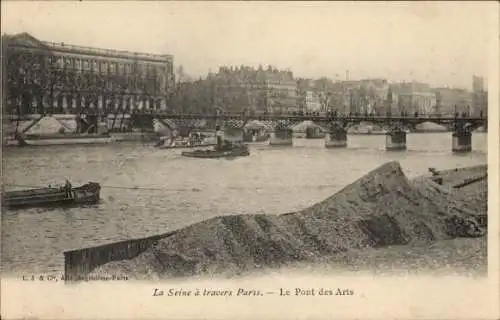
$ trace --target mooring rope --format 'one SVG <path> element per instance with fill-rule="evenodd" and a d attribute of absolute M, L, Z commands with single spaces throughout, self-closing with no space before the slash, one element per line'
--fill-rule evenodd
<path fill-rule="evenodd" d="M 137 186 L 129 187 L 123 186 L 101 185 L 101 188 L 119 189 L 134 190 L 156 191 L 187 191 L 200 190 L 196 188 L 175 189 L 155 187 L 143 187 Z M 45 188 L 49 185 L 41 186 L 27 185 L 17 184 L 7 184 L 3 186 L 26 188 Z M 53 185 L 53 187 L 57 187 L 61 185 Z"/>
<path fill-rule="evenodd" d="M 194 191 L 196 192 L 203 191 L 199 188 L 195 187 L 177 188 L 153 187 L 131 186 L 123 186 L 105 185 L 101 185 L 101 188 L 116 189 L 128 190 L 145 191 L 171 191 L 190 192 Z M 16 188 L 28 188 L 32 189 L 45 188 L 49 185 L 40 186 L 19 184 L 5 184 L 5 186 Z M 326 185 L 302 186 L 298 186 L 294 185 L 288 187 L 297 188 L 295 187 L 307 188 L 311 188 L 315 187 L 319 189 L 334 187 L 340 187 L 335 184 L 324 184 Z M 234 190 L 238 190 L 259 189 L 255 187 L 234 186 L 236 187 L 230 187 L 228 188 Z M 62 186 L 59 184 L 54 184 L 53 187 L 57 187 Z M 276 186 L 281 189 L 286 188 L 286 186 Z"/>
<path fill-rule="evenodd" d="M 151 191 L 177 191 L 184 192 L 201 191 L 200 189 L 195 187 L 187 188 L 177 188 L 157 187 L 135 186 L 127 186 L 105 185 L 99 185 L 103 188 L 115 189 L 128 190 Z M 487 174 L 479 177 L 475 177 L 471 179 L 468 179 L 457 184 L 451 186 L 452 188 L 457 189 L 473 183 L 478 182 L 487 178 Z M 49 185 L 40 186 L 17 184 L 4 184 L 4 186 L 14 187 L 19 188 L 45 188 Z M 340 187 L 336 184 L 322 184 L 324 185 L 304 186 L 300 186 L 302 188 L 308 188 L 315 187 L 319 189 L 325 188 L 336 187 Z M 237 186 L 229 189 L 255 189 L 255 187 L 246 188 Z M 54 184 L 53 186 L 57 187 L 62 185 Z M 286 188 L 286 186 L 279 186 L 279 188 Z M 294 185 L 292 187 L 299 187 Z"/>

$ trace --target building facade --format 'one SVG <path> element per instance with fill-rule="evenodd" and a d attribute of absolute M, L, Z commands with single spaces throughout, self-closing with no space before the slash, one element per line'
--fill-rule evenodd
<path fill-rule="evenodd" d="M 240 112 L 248 110 L 257 112 L 283 113 L 297 111 L 299 107 L 297 91 L 297 83 L 291 71 L 285 71 L 276 69 L 269 66 L 267 69 L 260 67 L 257 69 L 244 66 L 239 67 L 221 67 L 217 73 L 210 76 L 208 80 L 214 82 L 215 98 L 215 104 L 221 109 L 228 112 Z"/>
<path fill-rule="evenodd" d="M 311 90 L 307 90 L 305 94 L 305 110 L 308 112 L 316 112 L 325 111 L 321 99 L 322 101 L 321 93 L 316 92 Z"/>
<path fill-rule="evenodd" d="M 300 79 L 297 83 L 298 87 L 299 101 L 302 101 L 303 110 L 300 111 L 319 112 L 336 111 L 341 113 L 348 112 L 349 98 L 348 88 L 346 88 L 339 82 L 333 82 L 330 78 L 322 77 L 318 79 Z"/>
<path fill-rule="evenodd" d="M 324 78 L 316 79 L 316 80 L 304 78 L 301 78 L 296 80 L 297 86 L 297 103 L 299 112 L 315 112 L 326 111 L 330 102 L 330 84 L 328 79 Z"/>
<path fill-rule="evenodd" d="M 173 55 L 158 55 L 93 48 L 41 41 L 26 33 L 21 34 L 2 36 L 3 51 L 2 56 L 2 66 L 5 76 L 5 87 L 4 104 L 7 113 L 14 114 L 98 113 L 134 112 L 138 109 L 167 109 L 168 97 L 174 87 Z"/>
<path fill-rule="evenodd" d="M 446 115 L 453 115 L 458 112 L 459 113 L 465 112 L 470 113 L 473 99 L 472 95 L 469 91 L 465 89 L 455 88 L 436 88 L 432 90 L 434 90 L 436 95 L 436 106 L 434 110 L 434 113 Z"/>
<path fill-rule="evenodd" d="M 471 111 L 474 115 L 479 116 L 481 115 L 486 116 L 488 111 L 488 91 L 486 88 L 484 78 L 476 76 L 473 76 L 472 82 L 473 86 L 472 99 L 471 105 L 472 103 Z"/>
<path fill-rule="evenodd" d="M 331 106 L 336 110 L 343 113 L 361 113 L 359 114 L 385 113 L 386 109 L 386 101 L 389 90 L 389 83 L 384 79 L 363 79 L 361 80 L 354 80 L 342 81 L 334 83 L 331 90 Z"/>
<path fill-rule="evenodd" d="M 390 86 L 387 80 L 379 78 L 375 78 L 373 79 L 364 79 L 360 81 L 360 85 L 358 89 L 360 92 L 359 94 L 361 98 L 360 105 L 360 112 L 369 114 L 376 113 L 382 114 L 386 112 L 387 106 L 386 101 Z"/>
<path fill-rule="evenodd" d="M 395 109 L 399 112 L 405 112 L 409 114 L 418 113 L 422 115 L 430 114 L 434 113 L 437 104 L 436 93 L 432 90 L 428 84 L 416 82 L 411 82 L 407 83 L 400 83 L 391 85 L 391 90 L 393 93 L 393 102 L 396 106 Z"/>

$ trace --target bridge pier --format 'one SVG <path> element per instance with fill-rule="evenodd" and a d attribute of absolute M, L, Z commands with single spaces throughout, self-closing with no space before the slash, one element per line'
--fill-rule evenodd
<path fill-rule="evenodd" d="M 269 145 L 274 146 L 292 146 L 293 144 L 293 131 L 290 127 L 289 123 L 286 121 L 279 121 L 272 132 L 270 134 Z"/>
<path fill-rule="evenodd" d="M 271 132 L 270 136 L 269 145 L 276 146 L 292 146 L 293 144 L 293 133 L 292 129 L 288 128 L 278 128 Z"/>
<path fill-rule="evenodd" d="M 154 121 L 154 117 L 150 114 L 130 114 L 130 124 L 133 131 L 138 130 L 141 132 L 151 132 L 155 130 Z M 124 121 L 126 117 L 125 114 L 115 114 L 115 122 L 113 125 L 114 127 L 118 127 L 118 131 L 122 131 L 123 127 L 126 122 Z"/>
<path fill-rule="evenodd" d="M 386 150 L 389 151 L 402 151 L 406 150 L 406 132 L 401 129 L 395 129 L 393 130 L 392 130 L 386 134 Z"/>
<path fill-rule="evenodd" d="M 347 130 L 344 128 L 337 127 L 339 128 L 330 129 L 328 133 L 325 136 L 325 147 L 328 148 L 346 148 L 347 146 Z"/>
<path fill-rule="evenodd" d="M 228 142 L 235 143 L 243 143 L 244 139 L 244 131 L 242 128 L 226 127 L 223 130 L 222 136 L 223 140 Z"/>
<path fill-rule="evenodd" d="M 462 130 L 457 130 L 452 133 L 452 152 L 455 153 L 467 153 L 472 151 L 472 140 L 471 142 L 472 133 L 468 130 L 460 129 Z"/>
<path fill-rule="evenodd" d="M 254 138 L 254 132 L 252 131 L 247 131 L 249 130 L 245 131 L 244 130 L 243 137 L 243 141 L 246 142 L 253 142 Z"/>

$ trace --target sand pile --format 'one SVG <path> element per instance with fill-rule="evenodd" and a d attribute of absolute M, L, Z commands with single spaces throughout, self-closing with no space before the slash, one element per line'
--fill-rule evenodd
<path fill-rule="evenodd" d="M 459 237 L 474 237 L 484 235 L 484 230 L 476 220 L 477 216 L 486 215 L 484 205 L 468 201 L 469 196 L 464 196 L 459 189 L 452 189 L 449 184 L 438 185 L 426 177 L 408 181 L 398 162 L 389 162 L 372 171 L 327 199 L 303 211 L 278 215 L 238 215 L 218 217 L 186 227 L 161 240 L 134 259 L 109 263 L 94 270 L 93 274 L 124 272 L 130 277 L 156 279 L 177 276 L 189 276 L 207 274 L 232 275 L 264 267 L 276 267 L 299 262 L 321 262 L 337 255 L 345 255 L 348 251 L 397 245 L 427 243 Z M 487 189 L 479 189 L 477 199 L 484 199 Z"/>

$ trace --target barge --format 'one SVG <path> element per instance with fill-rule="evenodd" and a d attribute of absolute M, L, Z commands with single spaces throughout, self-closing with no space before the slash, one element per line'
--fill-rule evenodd
<path fill-rule="evenodd" d="M 36 135 L 22 135 L 18 134 L 17 137 L 20 146 L 39 146 L 62 145 L 91 144 L 106 144 L 111 143 L 116 141 L 116 138 L 113 137 L 106 133 L 102 134 L 84 133 L 69 133 L 65 134 L 58 134 Z"/>
<path fill-rule="evenodd" d="M 3 205 L 7 208 L 14 209 L 18 208 L 39 207 L 52 207 L 73 205 L 96 204 L 100 199 L 100 191 L 101 187 L 99 183 L 94 182 L 90 182 L 81 186 L 73 188 L 69 182 L 66 182 L 66 185 L 61 187 L 51 187 L 39 188 L 15 191 L 8 191 L 3 194 Z"/>

